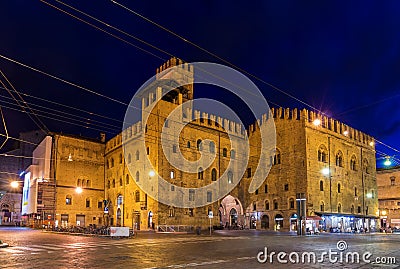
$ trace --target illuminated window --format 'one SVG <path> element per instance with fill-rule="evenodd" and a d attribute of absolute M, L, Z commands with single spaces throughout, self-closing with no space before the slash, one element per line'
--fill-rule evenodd
<path fill-rule="evenodd" d="M 72 197 L 69 195 L 67 195 L 66 198 L 66 205 L 72 205 Z"/>

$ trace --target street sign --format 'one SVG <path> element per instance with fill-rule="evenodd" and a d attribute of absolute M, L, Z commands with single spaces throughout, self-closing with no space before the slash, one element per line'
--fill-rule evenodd
<path fill-rule="evenodd" d="M 213 213 L 214 212 L 210 211 L 208 216 L 211 220 L 213 217 Z"/>

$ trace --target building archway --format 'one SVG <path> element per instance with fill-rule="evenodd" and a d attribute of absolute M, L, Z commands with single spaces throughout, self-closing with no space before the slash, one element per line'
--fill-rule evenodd
<path fill-rule="evenodd" d="M 298 214 L 294 213 L 290 216 L 290 231 L 297 231 L 297 215 Z"/>
<path fill-rule="evenodd" d="M 281 214 L 277 214 L 275 217 L 275 230 L 281 230 L 283 227 L 283 216 Z"/>
<path fill-rule="evenodd" d="M 122 218 L 121 213 L 121 209 L 119 208 L 118 207 L 116 215 L 117 219 L 117 223 L 116 224 L 117 226 L 121 226 L 121 222 Z"/>
<path fill-rule="evenodd" d="M 243 208 L 241 202 L 236 198 L 231 195 L 227 195 L 223 200 L 222 198 L 219 210 L 221 215 L 220 220 L 221 224 L 226 228 L 240 226 L 244 226 L 245 224 Z"/>
<path fill-rule="evenodd" d="M 253 215 L 251 215 L 250 220 L 250 229 L 256 229 L 257 225 L 256 217 Z"/>
<path fill-rule="evenodd" d="M 234 227 L 238 226 L 238 214 L 236 209 L 234 208 L 233 207 L 230 211 L 229 216 L 230 214 L 230 218 L 229 225 L 232 227 Z"/>
<path fill-rule="evenodd" d="M 153 221 L 153 215 L 152 211 L 149 211 L 148 216 L 148 228 L 154 229 L 152 228 L 154 228 Z"/>
<path fill-rule="evenodd" d="M 269 229 L 269 216 L 265 214 L 265 215 L 262 216 L 261 223 L 261 228 L 264 229 Z"/>

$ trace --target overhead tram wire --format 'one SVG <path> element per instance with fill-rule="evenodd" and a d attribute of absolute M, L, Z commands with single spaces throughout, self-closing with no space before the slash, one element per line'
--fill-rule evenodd
<path fill-rule="evenodd" d="M 32 112 L 32 111 L 25 101 L 12 84 L 7 78 L 4 73 L 0 70 L 0 73 L 2 76 L 7 82 L 18 96 L 20 99 L 19 101 L 7 87 L 3 81 L 4 80 L 0 79 L 0 82 L 3 86 L 16 102 L 24 111 L 25 112 L 27 112 L 23 106 L 21 104 L 21 100 L 26 106 L 26 108 Z M 43 132 L 47 133 L 50 131 L 49 130 L 45 124 L 39 119 L 35 113 L 33 113 L 33 118 L 29 113 L 28 115 L 31 119 Z"/>
<path fill-rule="evenodd" d="M 61 11 L 66 14 L 71 16 L 93 27 L 114 37 L 141 50 L 154 56 L 165 61 L 166 60 L 162 58 L 157 56 L 152 53 L 141 48 L 121 38 L 106 31 L 75 16 L 61 9 L 42 0 L 40 1 L 54 8 Z M 52 77 L 61 81 L 65 82 L 70 85 L 87 90 L 89 90 L 83 87 L 56 77 Z M 316 111 L 320 112 L 323 116 L 325 113 L 315 108 L 300 100 L 298 100 L 301 104 L 302 103 Z M 112 100 L 126 105 L 126 104 L 122 102 L 106 96 L 102 96 Z M 0 55 L 0 57 L 10 60 L 10 59 L 4 56 Z M 277 90 L 282 91 L 282 90 L 274 86 Z M 376 142 L 380 143 L 381 141 L 375 139 Z M 105 25 L 109 27 L 109 25 L 105 23 Z M 264 82 L 268 85 L 270 84 L 264 81 Z M 297 99 L 298 98 L 293 97 L 296 101 Z M 250 74 L 250 76 L 255 77 L 255 76 Z M 95 93 L 95 94 L 100 95 L 102 94 Z M 14 62 L 20 64 L 22 63 Z M 233 65 L 231 65 L 235 67 L 237 66 Z M 44 73 L 46 72 L 40 71 Z M 123 31 L 120 32 L 124 33 Z M 237 69 L 241 70 L 240 68 Z M 50 74 L 45 73 L 48 75 Z M 288 95 L 287 93 L 284 94 Z M 280 107 L 282 106 L 277 105 Z M 59 2 L 61 1 L 56 1 Z M 39 70 L 34 70 L 37 71 Z M 248 72 L 243 72 L 246 73 Z"/>
<path fill-rule="evenodd" d="M 73 125 L 86 128 L 86 129 L 90 129 L 102 132 L 111 133 L 115 133 L 118 131 L 112 131 L 114 132 L 109 131 L 105 131 L 106 128 L 102 128 L 98 126 L 99 128 L 89 126 L 95 124 L 83 125 L 85 124 L 76 123 L 64 120 L 58 119 L 55 118 L 50 116 L 40 115 L 40 117 L 50 119 L 56 121 Z M 6 106 L 3 105 L 3 107 L 12 110 L 22 112 L 29 114 L 33 113 L 31 112 L 27 112 L 20 109 Z M 102 129 L 99 129 L 100 128 Z"/>
<path fill-rule="evenodd" d="M 321 114 L 327 116 L 324 112 L 292 95 L 274 85 L 247 71 L 228 61 L 223 58 L 196 44 L 190 41 L 178 34 L 159 24 L 136 12 L 117 2 L 118 1 L 110 0 L 115 4 L 127 10 L 137 16 L 145 20 L 167 32 L 177 37 L 182 40 L 214 57 L 231 66 L 251 77 L 274 89 L 304 105 Z M 59 0 L 54 0 L 57 2 L 100 23 L 134 39 L 159 51 L 171 57 L 177 57 L 172 54 L 149 43 L 137 37 L 109 24 L 90 15 L 78 9 Z M 49 4 L 46 1 L 42 0 L 41 1 L 71 16 L 104 32 L 106 31 L 87 22 L 53 5 Z M 376 139 L 374 140 L 380 144 L 384 144 L 384 143 Z M 273 103 L 269 101 L 271 103 L 279 107 L 283 107 Z M 117 38 L 121 40 L 123 38 Z"/>
<path fill-rule="evenodd" d="M 161 29 L 171 34 L 185 42 L 195 47 L 208 54 L 225 63 L 245 74 L 261 82 L 266 85 L 287 96 L 312 109 L 319 112 L 324 115 L 326 114 L 313 106 L 303 101 L 272 84 L 249 72 L 241 68 L 229 61 L 217 55 L 189 40 L 161 25 L 134 11 L 114 0 L 109 0 L 113 3 L 119 6 L 133 14 L 147 21 Z M 55 1 L 59 2 L 58 0 Z"/>
<path fill-rule="evenodd" d="M 2 121 L 5 131 L 6 138 L 5 140 L 0 147 L 0 151 L 2 149 L 7 142 L 9 138 L 8 130 L 7 127 L 4 116 L 3 111 L 1 105 L 0 108 L 0 112 L 2 117 Z"/>
<path fill-rule="evenodd" d="M 28 65 L 22 63 L 13 59 L 7 57 L 1 54 L 0 53 L 0 58 L 1 58 L 19 65 L 31 70 L 42 74 L 69 85 L 83 90 L 93 94 L 107 99 L 120 104 L 127 106 L 128 104 L 122 101 L 116 99 L 94 91 L 79 85 L 66 80 L 50 74 L 48 73 Z"/>
<path fill-rule="evenodd" d="M 257 80 L 279 92 L 310 108 L 318 112 L 323 115 L 327 116 L 327 114 L 313 106 L 304 101 L 303 101 L 289 93 L 268 82 L 257 76 L 247 71 L 227 60 L 206 49 L 187 39 L 173 31 L 159 24 L 131 9 L 114 0 L 110 0 L 111 2 L 146 21 L 165 31 L 187 43 L 215 58 L 227 64 L 245 74 Z M 397 152 L 400 152 L 399 150 L 395 149 L 380 141 L 376 139 L 376 143 L 377 142 Z M 61 1 L 55 0 L 59 3 Z"/>
<path fill-rule="evenodd" d="M 96 123 L 101 124 L 107 128 L 109 127 L 113 129 L 120 129 L 120 127 L 118 126 L 106 123 L 92 119 L 73 114 L 55 109 L 39 105 L 29 102 L 26 103 L 31 105 L 31 106 L 49 110 L 54 112 L 49 112 L 41 109 L 33 108 L 32 109 L 37 111 L 38 112 L 45 113 L 63 118 L 65 118 L 77 121 L 82 122 L 88 121 Z M 0 101 L 9 105 L 15 105 L 14 103 L 5 101 L 0 99 Z M 8 97 L 0 95 L 0 97 L 1 97 L 8 99 L 12 99 Z M 74 117 L 78 119 L 70 118 Z M 96 126 L 100 126 L 102 125 L 98 125 Z M 67 116 L 62 116 L 65 115 Z M 69 116 L 71 117 L 66 117 Z"/>
<path fill-rule="evenodd" d="M 157 55 L 134 44 L 107 31 L 103 29 L 76 16 L 66 11 L 43 0 L 39 0 L 43 3 L 66 14 L 92 27 L 96 28 L 96 29 L 105 33 L 123 42 L 135 47 L 136 48 L 153 56 L 161 60 L 165 61 L 165 59 Z M 106 24 L 104 24 L 109 27 L 111 26 Z"/>
<path fill-rule="evenodd" d="M 42 98 L 25 93 L 20 91 L 20 94 L 27 97 L 52 104 L 59 106 L 60 106 L 74 110 L 88 114 L 92 116 L 95 116 L 109 120 L 115 121 L 116 122 L 123 123 L 123 121 L 103 115 L 99 114 L 89 111 L 85 110 L 75 107 L 67 105 L 57 102 L 52 101 L 48 99 Z M 1 87 L 0 88 L 1 89 L 6 90 L 5 88 Z"/>

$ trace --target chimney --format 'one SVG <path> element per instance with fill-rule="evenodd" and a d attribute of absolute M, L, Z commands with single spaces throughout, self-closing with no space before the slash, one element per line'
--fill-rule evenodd
<path fill-rule="evenodd" d="M 106 134 L 104 133 L 100 133 L 100 141 L 103 143 L 105 143 L 106 139 Z"/>

